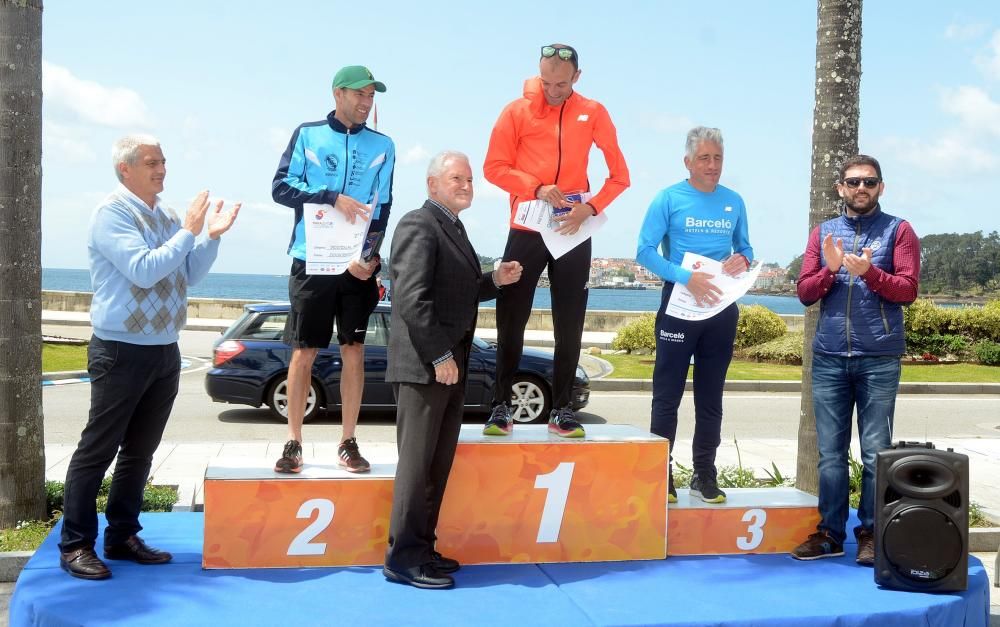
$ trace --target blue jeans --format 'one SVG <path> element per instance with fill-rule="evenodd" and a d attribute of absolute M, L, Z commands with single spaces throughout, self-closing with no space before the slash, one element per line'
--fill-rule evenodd
<path fill-rule="evenodd" d="M 861 455 L 863 465 L 862 490 L 858 513 L 862 529 L 872 530 L 874 526 L 874 478 L 876 453 L 891 446 L 894 409 L 901 368 L 899 357 L 844 357 L 814 354 L 812 370 L 812 387 L 819 456 L 819 511 L 821 520 L 818 526 L 841 544 L 846 539 L 845 527 L 849 512 L 849 451 L 852 429 L 851 418 L 856 406 Z"/>

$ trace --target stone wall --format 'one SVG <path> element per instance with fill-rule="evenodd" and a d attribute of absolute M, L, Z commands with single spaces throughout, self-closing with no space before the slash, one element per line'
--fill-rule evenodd
<path fill-rule="evenodd" d="M 245 304 L 259 302 L 230 299 L 189 298 L 188 319 L 235 319 L 241 315 Z M 584 330 L 594 332 L 614 332 L 648 312 L 587 310 Z M 44 290 L 42 294 L 42 306 L 44 310 L 83 312 L 89 311 L 92 294 L 88 292 L 66 292 Z M 526 329 L 535 330 L 553 330 L 552 310 L 532 310 Z M 478 327 L 487 329 L 496 328 L 495 308 L 480 308 Z M 780 315 L 791 331 L 800 331 L 803 327 L 804 315 Z"/>

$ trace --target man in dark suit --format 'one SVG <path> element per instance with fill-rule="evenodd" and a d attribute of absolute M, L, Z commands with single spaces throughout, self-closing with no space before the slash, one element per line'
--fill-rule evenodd
<path fill-rule="evenodd" d="M 448 588 L 455 584 L 450 574 L 459 569 L 459 563 L 435 551 L 435 531 L 442 500 L 457 444 L 464 409 L 465 375 L 480 301 L 495 298 L 500 287 L 518 281 L 522 266 L 516 261 L 503 262 L 491 275 L 482 275 L 479 260 L 457 215 L 470 206 L 473 198 L 472 170 L 465 154 L 447 151 L 432 158 L 427 175 L 428 199 L 422 207 L 405 215 L 395 228 L 390 255 L 390 274 L 393 291 L 391 336 L 386 380 L 393 383 L 397 401 L 397 443 L 399 458 L 395 480 L 388 548 L 383 571 L 387 579 L 423 588 Z"/>

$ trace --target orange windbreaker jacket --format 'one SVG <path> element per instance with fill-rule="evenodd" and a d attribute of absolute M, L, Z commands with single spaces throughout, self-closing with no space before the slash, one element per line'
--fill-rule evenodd
<path fill-rule="evenodd" d="M 616 130 L 604 106 L 575 92 L 560 106 L 550 106 L 545 99 L 540 78 L 536 77 L 525 81 L 523 97 L 510 103 L 502 112 L 493 129 L 484 165 L 484 177 L 510 194 L 511 228 L 523 229 L 512 222 L 518 203 L 535 199 L 535 192 L 540 185 L 555 184 L 565 194 L 590 191 L 587 170 L 591 146 L 595 143 L 603 153 L 610 174 L 602 187 L 588 203 L 599 213 L 630 185 L 628 168 L 617 141 Z"/>

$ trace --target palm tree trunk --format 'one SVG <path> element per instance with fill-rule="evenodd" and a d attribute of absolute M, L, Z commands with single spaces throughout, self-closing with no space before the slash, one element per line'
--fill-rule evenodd
<path fill-rule="evenodd" d="M 859 94 L 861 73 L 862 0 L 818 0 L 815 95 L 809 221 L 809 232 L 822 222 L 839 214 L 839 198 L 834 187 L 839 167 L 844 160 L 858 153 Z M 814 494 L 818 492 L 818 456 L 812 393 L 812 343 L 819 314 L 819 304 L 807 308 L 805 316 L 801 399 L 796 478 L 796 487 Z"/>
<path fill-rule="evenodd" d="M 44 448 L 41 385 L 41 326 L 40 269 L 41 227 L 40 223 L 41 165 L 42 56 L 41 52 L 42 0 L 0 0 L 0 528 L 11 528 L 19 521 L 45 519 Z"/>

